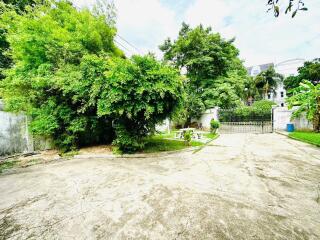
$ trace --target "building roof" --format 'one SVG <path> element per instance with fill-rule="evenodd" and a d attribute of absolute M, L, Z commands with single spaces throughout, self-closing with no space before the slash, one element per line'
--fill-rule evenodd
<path fill-rule="evenodd" d="M 267 64 L 263 64 L 249 67 L 247 69 L 249 75 L 254 76 L 258 75 L 259 73 L 266 70 L 270 67 L 274 67 L 274 63 L 265 63 Z"/>

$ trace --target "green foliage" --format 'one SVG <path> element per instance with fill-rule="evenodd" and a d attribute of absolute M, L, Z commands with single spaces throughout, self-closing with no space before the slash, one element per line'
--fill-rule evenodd
<path fill-rule="evenodd" d="M 272 106 L 277 104 L 273 102 L 268 100 L 260 100 L 262 101 L 257 101 L 251 106 L 245 106 L 243 105 L 238 107 L 234 109 L 226 110 L 220 110 L 219 113 L 219 118 L 220 122 L 238 122 L 259 121 L 271 121 L 271 114 Z"/>
<path fill-rule="evenodd" d="M 217 129 L 221 126 L 220 125 L 219 121 L 218 121 L 214 119 L 213 118 L 210 122 L 210 129 L 212 133 L 216 133 Z"/>
<path fill-rule="evenodd" d="M 262 96 L 266 97 L 268 93 L 272 92 L 275 93 L 277 93 L 275 91 L 279 83 L 283 81 L 283 75 L 280 74 L 275 71 L 274 67 L 269 67 L 267 70 L 263 71 L 256 76 L 255 79 L 255 83 L 257 88 L 261 95 Z"/>
<path fill-rule="evenodd" d="M 5 13 L 1 23 L 6 27 L 7 37 L 11 47 L 11 53 L 15 63 L 14 67 L 7 71 L 7 76 L 0 86 L 8 111 L 24 111 L 32 117 L 31 129 L 34 134 L 53 138 L 57 146 L 63 151 L 68 151 L 85 144 L 104 143 L 113 140 L 115 130 L 116 138 L 113 143 L 118 146 L 121 151 L 132 152 L 140 149 L 144 146 L 143 138 L 153 131 L 156 124 L 162 121 L 173 112 L 180 103 L 182 98 L 183 86 L 177 70 L 157 61 L 151 56 L 140 57 L 135 55 L 132 59 L 123 59 L 123 54 L 114 44 L 113 39 L 116 33 L 115 27 L 107 24 L 108 20 L 106 14 L 97 13 L 93 15 L 88 9 L 78 10 L 66 1 L 61 1 L 49 6 L 40 5 L 27 14 L 19 15 L 14 11 L 9 11 Z"/>
<path fill-rule="evenodd" d="M 292 90 L 292 96 L 287 99 L 287 102 L 290 109 L 294 106 L 298 106 L 298 109 L 294 112 L 293 117 L 297 117 L 305 113 L 307 117 L 308 120 L 313 121 L 313 126 L 315 131 L 320 131 L 320 82 L 316 85 L 314 85 L 309 81 L 304 80 L 300 85 L 300 86 Z"/>
<path fill-rule="evenodd" d="M 97 111 L 99 116 L 104 116 L 111 117 L 114 121 L 115 129 L 117 138 L 114 143 L 119 146 L 120 150 L 128 152 L 139 150 L 143 147 L 143 139 L 148 133 L 153 132 L 156 124 L 161 122 L 175 110 L 182 100 L 183 86 L 178 71 L 166 65 L 155 60 L 153 56 L 149 55 L 144 57 L 134 56 L 130 60 L 122 59 L 112 59 L 109 63 L 109 69 L 105 72 L 106 81 L 104 82 L 98 103 L 98 107 Z"/>
<path fill-rule="evenodd" d="M 305 62 L 303 66 L 299 68 L 298 69 L 298 75 L 296 76 L 290 76 L 285 79 L 284 82 L 285 89 L 288 91 L 288 95 L 291 95 L 291 90 L 295 89 L 295 88 L 299 87 L 299 85 L 303 80 L 307 80 L 311 82 L 314 85 L 320 83 L 320 59 L 314 59 L 313 61 L 309 61 Z"/>
<path fill-rule="evenodd" d="M 310 132 L 306 132 L 296 131 L 294 132 L 289 134 L 289 138 L 290 137 L 294 139 L 309 143 L 317 146 L 320 147 L 320 133 Z"/>
<path fill-rule="evenodd" d="M 187 122 L 190 122 L 191 118 L 198 118 L 205 109 L 213 106 L 230 107 L 235 107 L 240 103 L 243 96 L 244 86 L 244 82 L 248 77 L 247 72 L 242 63 L 238 57 L 239 51 L 233 44 L 233 40 L 225 40 L 217 33 L 213 33 L 212 28 L 205 28 L 201 25 L 193 29 L 188 26 L 187 24 L 183 23 L 177 40 L 172 41 L 168 38 L 160 48 L 164 53 L 165 60 L 173 63 L 179 69 L 183 68 L 187 70 L 187 81 L 185 81 L 186 96 L 184 105 L 187 113 Z"/>
<path fill-rule="evenodd" d="M 187 145 L 189 146 L 192 139 L 192 134 L 193 134 L 191 130 L 188 130 L 184 132 L 183 135 L 184 140 Z"/>
<path fill-rule="evenodd" d="M 1 83 L 1 91 L 5 101 L 7 110 L 16 112 L 24 111 L 32 117 L 31 130 L 35 135 L 48 136 L 53 138 L 57 146 L 64 152 L 83 144 L 111 141 L 113 134 L 111 126 L 111 119 L 107 117 L 97 117 L 97 102 L 104 80 L 103 73 L 108 69 L 107 60 L 111 57 L 123 55 L 114 45 L 113 40 L 115 29 L 106 24 L 105 17 L 92 15 L 88 10 L 77 10 L 67 1 L 55 2 L 53 6 L 37 6 L 30 12 L 20 15 L 13 11 L 8 11 L 3 14 L 1 23 L 7 32 L 7 38 L 11 47 L 11 54 L 15 63 L 14 67 L 6 72 L 7 77 Z"/>

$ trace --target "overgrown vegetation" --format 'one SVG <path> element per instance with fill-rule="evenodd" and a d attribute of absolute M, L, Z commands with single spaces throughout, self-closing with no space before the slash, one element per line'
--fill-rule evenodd
<path fill-rule="evenodd" d="M 291 108 L 298 105 L 298 109 L 294 111 L 293 116 L 294 118 L 303 115 L 301 114 L 306 114 L 307 119 L 313 123 L 313 127 L 315 132 L 320 132 L 320 82 L 316 85 L 309 81 L 304 80 L 300 85 L 300 86 L 292 90 L 292 96 L 287 99 L 288 104 L 290 109 Z"/>
<path fill-rule="evenodd" d="M 310 132 L 296 131 L 291 133 L 290 132 L 289 137 L 290 137 L 294 139 L 298 140 L 315 145 L 319 147 L 320 147 L 320 133 Z"/>
<path fill-rule="evenodd" d="M 69 1 L 50 1 L 50 4 L 35 6 L 32 10 L 20 15 L 15 11 L 9 8 L 2 15 L 0 24 L 6 32 L 6 38 L 10 45 L 10 53 L 14 62 L 14 66 L 5 72 L 6 78 L 0 83 L 1 94 L 5 101 L 7 110 L 15 112 L 23 111 L 32 117 L 31 129 L 33 134 L 52 138 L 54 142 L 63 152 L 72 150 L 80 146 L 88 144 L 114 142 L 120 150 L 129 152 L 141 149 L 144 143 L 143 138 L 154 129 L 155 124 L 162 121 L 174 111 L 181 101 L 183 89 L 182 82 L 177 71 L 171 67 L 159 62 L 151 55 L 141 57 L 135 56 L 126 60 L 124 55 L 115 45 L 113 39 L 116 33 L 115 25 L 109 24 L 108 16 L 102 11 L 91 12 L 87 9 L 77 10 Z"/>

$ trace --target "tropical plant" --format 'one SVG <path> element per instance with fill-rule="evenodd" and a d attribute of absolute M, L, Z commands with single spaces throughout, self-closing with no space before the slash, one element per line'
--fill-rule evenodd
<path fill-rule="evenodd" d="M 298 109 L 294 111 L 293 116 L 294 118 L 299 116 L 305 113 L 308 120 L 312 121 L 314 130 L 315 131 L 320 132 L 320 84 L 315 85 L 309 81 L 305 80 L 300 83 L 300 86 L 292 90 L 292 96 L 287 99 L 288 106 L 291 108 L 294 106 L 298 106 Z"/>
<path fill-rule="evenodd" d="M 210 129 L 212 133 L 216 133 L 217 129 L 221 126 L 220 125 L 219 121 L 215 120 L 216 119 L 211 119 L 210 124 Z"/>
<path fill-rule="evenodd" d="M 267 70 L 263 71 L 256 76 L 255 78 L 256 86 L 263 97 L 267 97 L 268 93 L 276 93 L 276 89 L 280 82 L 281 83 L 283 80 L 283 75 L 277 73 L 273 67 L 269 67 Z"/>
<path fill-rule="evenodd" d="M 243 98 L 247 105 L 252 105 L 252 104 L 255 100 L 259 98 L 259 92 L 257 87 L 256 86 L 255 79 L 253 77 L 249 77 L 244 83 L 244 94 Z"/>

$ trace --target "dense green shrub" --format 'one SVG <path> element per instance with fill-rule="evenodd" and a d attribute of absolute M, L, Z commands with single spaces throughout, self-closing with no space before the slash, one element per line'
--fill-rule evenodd
<path fill-rule="evenodd" d="M 220 125 L 219 121 L 218 121 L 214 119 L 213 118 L 210 122 L 210 129 L 212 133 L 216 133 L 217 129 L 221 126 Z"/>
<path fill-rule="evenodd" d="M 220 110 L 219 113 L 219 121 L 222 122 L 238 122 L 259 121 L 271 121 L 271 114 L 272 106 L 276 104 L 275 103 L 271 101 L 267 100 L 260 100 L 262 101 L 257 101 L 251 106 L 241 106 L 237 108 L 233 109 Z"/>
<path fill-rule="evenodd" d="M 192 134 L 193 134 L 191 130 L 188 130 L 183 133 L 183 137 L 185 142 L 185 144 L 189 146 L 192 139 Z"/>
<path fill-rule="evenodd" d="M 149 55 L 144 57 L 136 56 L 129 60 L 123 59 L 112 59 L 109 63 L 109 69 L 105 73 L 106 80 L 103 85 L 100 97 L 98 101 L 98 115 L 101 117 L 105 116 L 111 117 L 114 121 L 116 136 L 115 144 L 123 151 L 129 152 L 138 150 L 142 148 L 144 143 L 142 139 L 150 133 L 153 132 L 156 124 L 161 122 L 172 113 L 181 101 L 183 90 L 183 86 L 178 71 L 166 65 L 158 62 L 153 56 Z"/>

